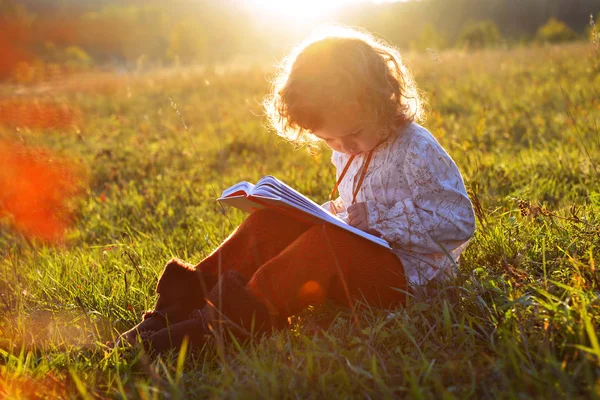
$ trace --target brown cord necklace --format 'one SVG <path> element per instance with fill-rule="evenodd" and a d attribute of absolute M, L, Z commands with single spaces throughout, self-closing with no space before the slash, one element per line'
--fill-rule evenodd
<path fill-rule="evenodd" d="M 383 139 L 372 149 L 369 152 L 363 166 L 356 189 L 353 192 L 352 204 L 355 204 L 356 197 L 361 187 L 363 182 L 374 151 L 379 145 L 383 143 Z M 347 162 L 334 187 L 330 195 L 330 202 L 332 213 L 337 216 L 337 210 L 333 199 L 338 189 L 339 185 L 344 177 L 350 165 L 356 156 L 352 155 Z"/>

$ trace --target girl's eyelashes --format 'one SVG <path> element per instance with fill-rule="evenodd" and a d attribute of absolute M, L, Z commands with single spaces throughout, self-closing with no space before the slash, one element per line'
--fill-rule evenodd
<path fill-rule="evenodd" d="M 363 133 L 363 129 L 361 128 L 359 129 L 354 131 L 342 137 L 343 138 L 351 138 L 356 137 Z M 310 132 L 319 139 L 325 141 L 325 142 L 329 142 L 333 140 L 335 140 L 335 138 L 324 138 L 317 135 L 313 132 Z"/>
<path fill-rule="evenodd" d="M 347 136 L 352 137 L 359 136 L 363 131 L 362 129 L 362 128 L 355 131 L 349 135 Z"/>

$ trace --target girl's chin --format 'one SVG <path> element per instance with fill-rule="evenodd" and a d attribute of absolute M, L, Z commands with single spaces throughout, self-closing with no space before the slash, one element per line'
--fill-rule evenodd
<path fill-rule="evenodd" d="M 363 151 L 354 151 L 350 152 L 340 152 L 340 153 L 350 156 L 355 156 L 359 155 L 363 153 Z"/>

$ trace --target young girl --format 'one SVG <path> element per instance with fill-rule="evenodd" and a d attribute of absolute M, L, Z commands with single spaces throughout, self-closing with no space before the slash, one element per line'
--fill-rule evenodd
<path fill-rule="evenodd" d="M 353 306 L 356 300 L 383 307 L 393 307 L 404 304 L 408 292 L 433 280 L 439 281 L 451 275 L 460 254 L 474 231 L 474 213 L 457 166 L 429 131 L 414 122 L 422 117 L 421 103 L 416 86 L 397 50 L 365 33 L 348 29 L 342 29 L 302 45 L 286 59 L 265 106 L 270 122 L 279 134 L 294 143 L 316 146 L 323 141 L 333 151 L 332 160 L 337 170 L 337 180 L 330 201 L 322 205 L 353 226 L 384 238 L 393 247 L 391 251 L 331 225 L 309 225 L 272 210 L 255 211 L 208 257 L 195 266 L 174 259 L 167 264 L 157 286 L 159 296 L 155 309 L 145 314 L 142 323 L 121 336 L 121 341 L 135 341 L 139 333 L 144 344 L 157 352 L 178 347 L 187 335 L 192 345 L 200 345 L 214 327 L 225 324 L 239 334 L 282 327 L 289 316 L 326 298 Z"/>

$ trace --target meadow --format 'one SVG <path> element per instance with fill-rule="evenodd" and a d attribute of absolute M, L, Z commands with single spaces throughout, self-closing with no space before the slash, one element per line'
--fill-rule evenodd
<path fill-rule="evenodd" d="M 273 70 L 257 66 L 187 69 L 139 74 L 71 77 L 68 81 L 23 87 L 0 85 L 0 95 L 15 107 L 58 107 L 61 111 L 41 125 L 3 116 L 0 142 L 46 151 L 77 164 L 81 172 L 80 196 L 70 200 L 74 224 L 59 244 L 51 245 L 15 232 L 15 218 L 5 217 L 0 229 L 0 397 L 168 398 L 600 398 L 600 251 L 600 69 L 597 50 L 591 43 L 481 51 L 407 54 L 406 58 L 428 100 L 427 126 L 460 167 L 477 214 L 477 231 L 460 262 L 460 276 L 426 301 L 410 299 L 406 307 L 393 310 L 368 309 L 355 320 L 349 310 L 328 305 L 311 308 L 291 320 L 291 329 L 244 343 L 224 343 L 217 337 L 197 353 L 182 352 L 151 359 L 138 349 L 112 349 L 105 345 L 120 332 L 131 327 L 156 300 L 154 289 L 165 262 L 174 256 L 195 263 L 211 252 L 246 216 L 237 210 L 220 208 L 214 199 L 231 184 L 272 174 L 322 203 L 333 185 L 335 171 L 326 148 L 315 154 L 295 148 L 265 129 L 260 102 L 269 89 L 267 79 Z"/>

